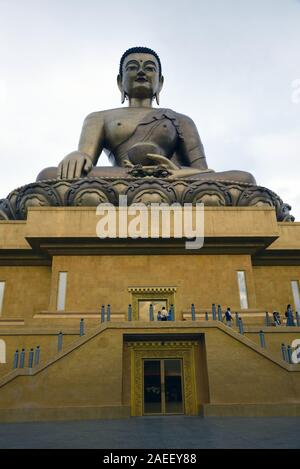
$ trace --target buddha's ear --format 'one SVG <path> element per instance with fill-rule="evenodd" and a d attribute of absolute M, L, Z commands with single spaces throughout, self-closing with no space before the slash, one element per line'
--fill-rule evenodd
<path fill-rule="evenodd" d="M 159 92 L 161 92 L 164 82 L 164 78 L 165 77 L 161 76 L 159 82 Z"/>
<path fill-rule="evenodd" d="M 165 77 L 161 76 L 159 81 L 159 85 L 158 90 L 155 95 L 155 97 L 158 107 L 160 103 L 160 97 L 159 99 L 160 93 L 161 92 L 164 82 L 164 78 Z"/>
<path fill-rule="evenodd" d="M 123 88 L 122 82 L 122 78 L 119 73 L 119 75 L 117 77 L 117 82 L 119 89 L 121 93 L 121 103 L 123 104 L 125 102 L 126 94 Z"/>
<path fill-rule="evenodd" d="M 122 92 L 123 87 L 122 86 L 122 78 L 120 74 L 118 74 L 117 78 L 117 82 L 119 90 Z"/>

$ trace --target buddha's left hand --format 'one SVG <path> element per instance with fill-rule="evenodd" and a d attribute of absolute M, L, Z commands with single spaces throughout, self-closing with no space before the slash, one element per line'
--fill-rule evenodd
<path fill-rule="evenodd" d="M 168 178 L 182 178 L 196 175 L 202 173 L 208 172 L 212 172 L 214 171 L 210 169 L 204 170 L 188 167 L 181 168 L 177 166 L 171 161 L 167 158 L 162 155 L 152 154 L 147 154 L 148 157 L 157 162 L 160 163 L 160 167 L 166 168 L 169 174 L 165 177 Z"/>

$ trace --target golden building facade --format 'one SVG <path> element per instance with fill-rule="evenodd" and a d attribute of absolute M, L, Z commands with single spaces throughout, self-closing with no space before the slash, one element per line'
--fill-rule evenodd
<path fill-rule="evenodd" d="M 277 222 L 274 209 L 266 207 L 205 207 L 204 244 L 200 250 L 185 250 L 185 239 L 176 237 L 152 239 L 99 239 L 96 233 L 96 208 L 80 207 L 30 208 L 26 221 L 0 221 L 0 340 L 5 352 L 5 363 L 0 363 L 0 421 L 105 418 L 160 414 L 215 415 L 300 415 L 300 364 L 289 363 L 282 358 L 281 344 L 290 345 L 300 337 L 300 327 L 275 327 L 265 325 L 265 312 L 277 310 L 283 313 L 290 302 L 295 311 L 298 307 L 297 289 L 300 281 L 300 223 Z M 222 317 L 227 306 L 242 319 L 244 331 L 211 317 L 212 303 L 222 306 Z M 169 321 L 157 321 L 157 310 L 163 307 L 173 312 Z M 267 346 L 261 346 L 262 332 Z M 191 304 L 195 304 L 195 312 L 191 313 Z M 37 346 L 41 354 L 37 360 Z"/>

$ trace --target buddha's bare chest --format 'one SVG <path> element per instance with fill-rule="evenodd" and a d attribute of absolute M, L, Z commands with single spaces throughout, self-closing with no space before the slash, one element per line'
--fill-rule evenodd
<path fill-rule="evenodd" d="M 142 121 L 146 119 L 148 114 L 153 112 L 153 110 L 149 111 L 148 109 L 122 109 L 119 111 L 115 111 L 106 117 L 105 122 L 105 139 L 106 147 L 113 150 L 120 144 L 130 137 L 135 131 L 137 127 Z M 172 140 L 176 137 L 176 133 L 173 128 L 171 122 L 162 126 L 164 130 L 164 137 L 168 136 Z"/>
<path fill-rule="evenodd" d="M 135 130 L 137 126 L 149 113 L 149 109 L 121 109 L 121 110 L 110 113 L 106 116 L 105 123 L 105 139 L 107 144 L 112 148 L 114 148 L 131 135 Z"/>

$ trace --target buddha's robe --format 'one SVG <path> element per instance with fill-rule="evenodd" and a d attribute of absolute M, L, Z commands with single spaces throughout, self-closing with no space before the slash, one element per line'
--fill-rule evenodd
<path fill-rule="evenodd" d="M 170 159 L 179 166 L 188 166 L 205 170 L 207 169 L 207 165 L 203 147 L 195 125 L 192 120 L 169 109 L 153 109 L 147 116 L 140 121 L 131 135 L 108 153 L 108 157 L 111 163 L 115 166 L 123 166 L 124 161 L 128 159 L 128 155 L 133 147 L 137 145 L 144 146 L 146 152 L 149 144 L 156 147 L 156 152 Z"/>

